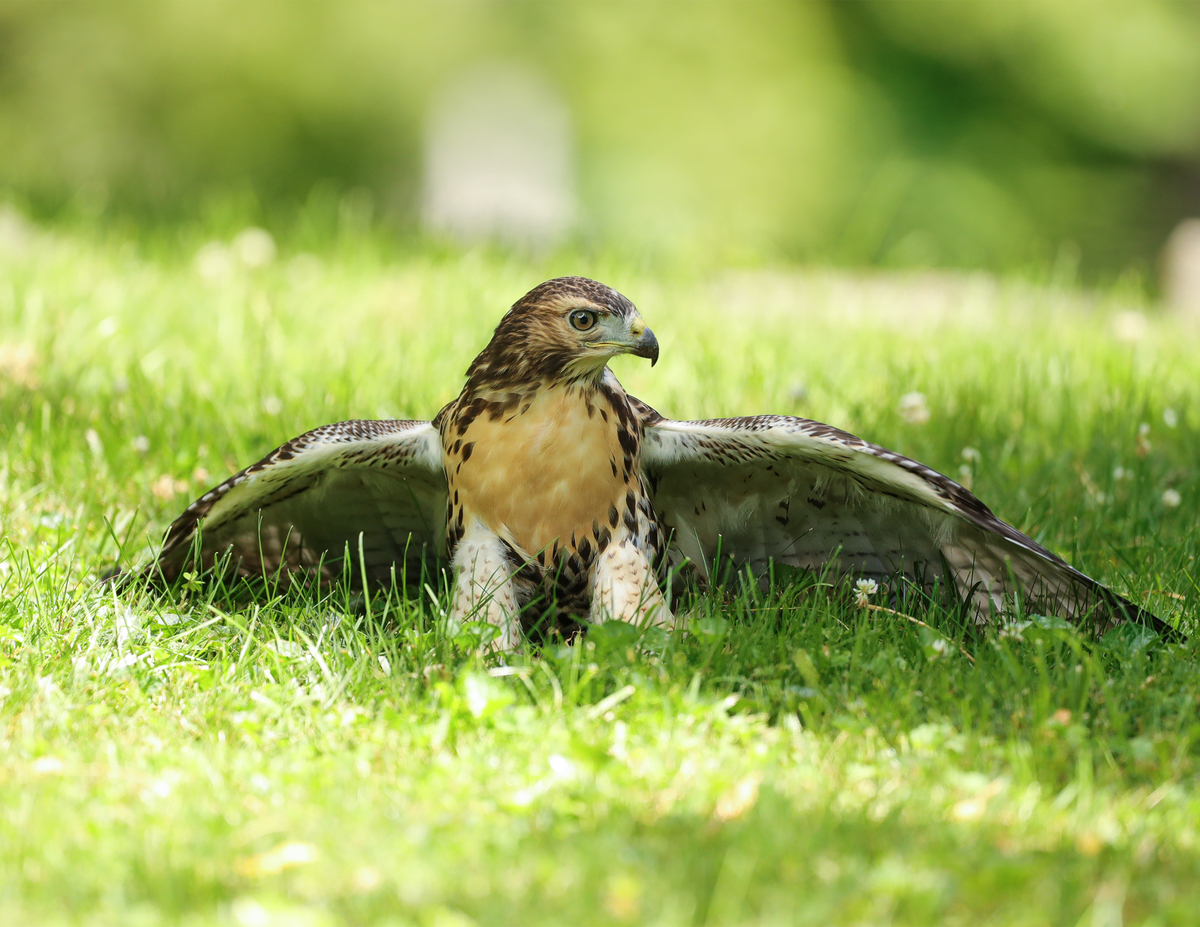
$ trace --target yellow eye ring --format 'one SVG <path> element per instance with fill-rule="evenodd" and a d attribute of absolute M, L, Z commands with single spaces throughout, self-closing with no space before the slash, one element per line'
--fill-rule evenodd
<path fill-rule="evenodd" d="M 572 327 L 578 331 L 588 331 L 596 325 L 598 317 L 596 312 L 589 310 L 580 309 L 571 311 L 569 315 L 569 320 Z"/>

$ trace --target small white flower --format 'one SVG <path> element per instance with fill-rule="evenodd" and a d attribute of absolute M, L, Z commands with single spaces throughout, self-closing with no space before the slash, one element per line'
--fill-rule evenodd
<path fill-rule="evenodd" d="M 878 585 L 876 581 L 872 579 L 859 579 L 855 584 L 855 601 L 857 606 L 861 608 L 869 604 L 870 597 L 878 591 Z"/>
<path fill-rule="evenodd" d="M 61 773 L 65 767 L 62 761 L 52 756 L 44 755 L 35 760 L 32 766 L 33 772 L 38 775 L 55 775 Z"/>
<path fill-rule="evenodd" d="M 911 424 L 923 424 L 929 421 L 932 415 L 927 405 L 926 396 L 921 392 L 915 391 L 906 394 L 901 397 L 898 404 L 898 411 L 902 419 Z"/>
<path fill-rule="evenodd" d="M 183 481 L 174 479 L 170 474 L 163 474 L 151 484 L 151 491 L 155 498 L 161 501 L 169 501 L 177 494 L 187 489 L 187 484 Z"/>
<path fill-rule="evenodd" d="M 1149 438 L 1151 429 L 1149 423 L 1144 422 L 1139 425 L 1137 435 L 1135 451 L 1139 457 L 1143 457 L 1149 454 L 1152 448 Z"/>
<path fill-rule="evenodd" d="M 205 283 L 213 284 L 222 282 L 232 276 L 234 271 L 233 257 L 228 247 L 220 242 L 210 242 L 202 247 L 197 254 L 195 260 L 195 265 L 197 273 Z"/>
<path fill-rule="evenodd" d="M 1112 321 L 1114 334 L 1118 340 L 1126 342 L 1137 342 L 1146 336 L 1148 329 L 1147 317 L 1143 313 L 1135 311 L 1124 311 L 1116 313 Z"/>
<path fill-rule="evenodd" d="M 118 641 L 122 644 L 126 644 L 130 641 L 142 635 L 143 631 L 143 621 L 140 614 L 127 606 L 121 605 L 114 615 L 114 623 Z"/>
<path fill-rule="evenodd" d="M 362 866 L 354 871 L 351 877 L 350 882 L 352 889 L 359 893 L 368 894 L 373 892 L 384 884 L 385 878 L 379 871 L 369 866 Z"/>
<path fill-rule="evenodd" d="M 121 676 L 140 664 L 150 662 L 151 658 L 149 654 L 142 654 L 129 653 L 110 661 L 102 669 L 110 676 Z"/>
<path fill-rule="evenodd" d="M 304 646 L 296 642 L 278 639 L 266 643 L 266 647 L 282 657 L 293 659 L 298 659 L 308 657 L 308 652 Z"/>
<path fill-rule="evenodd" d="M 17 385 L 31 389 L 36 387 L 38 383 L 37 371 L 39 364 L 38 352 L 31 344 L 21 343 L 0 343 L 0 381 L 9 380 Z M 4 217 L 0 212 L 0 223 Z"/>
<path fill-rule="evenodd" d="M 979 450 L 970 446 L 962 448 L 961 455 L 964 461 L 973 464 L 978 463 L 981 458 Z"/>
<path fill-rule="evenodd" d="M 150 442 L 147 436 L 143 435 L 137 435 L 131 442 L 133 448 L 137 453 L 142 454 L 147 453 L 150 447 Z"/>
<path fill-rule="evenodd" d="M 1172 408 L 1165 408 L 1162 415 L 1163 421 L 1166 426 L 1170 428 L 1175 428 L 1178 424 L 1178 413 Z"/>
<path fill-rule="evenodd" d="M 270 233 L 263 229 L 252 227 L 241 231 L 233 240 L 231 250 L 236 257 L 245 267 L 258 268 L 266 266 L 274 261 L 277 253 L 276 244 Z"/>
<path fill-rule="evenodd" d="M 262 400 L 262 409 L 267 415 L 274 416 L 279 415 L 283 409 L 283 403 L 277 396 L 269 395 Z"/>
<path fill-rule="evenodd" d="M 1176 508 L 1181 504 L 1182 500 L 1181 494 L 1176 489 L 1166 489 L 1162 495 L 1162 502 L 1165 507 L 1170 508 Z"/>
<path fill-rule="evenodd" d="M 302 287 L 310 284 L 320 277 L 323 269 L 321 260 L 312 253 L 301 253 L 294 256 L 288 263 L 286 272 L 289 283 L 296 287 Z"/>

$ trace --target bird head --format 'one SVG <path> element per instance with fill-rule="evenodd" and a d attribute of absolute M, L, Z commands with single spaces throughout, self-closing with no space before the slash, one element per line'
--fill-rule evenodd
<path fill-rule="evenodd" d="M 530 382 L 599 380 L 610 358 L 627 353 L 657 361 L 659 350 L 657 340 L 630 300 L 606 285 L 581 277 L 561 277 L 540 284 L 520 299 L 500 322 L 489 344 L 474 361 L 467 373 L 471 384 L 501 388 Z"/>

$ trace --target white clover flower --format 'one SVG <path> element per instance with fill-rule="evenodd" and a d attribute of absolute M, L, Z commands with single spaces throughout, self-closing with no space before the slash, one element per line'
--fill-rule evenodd
<path fill-rule="evenodd" d="M 195 259 L 195 265 L 197 273 L 205 283 L 214 284 L 225 281 L 233 275 L 234 269 L 234 260 L 229 248 L 221 242 L 210 242 L 202 247 L 198 252 Z"/>
<path fill-rule="evenodd" d="M 911 424 L 923 424 L 929 421 L 931 417 L 931 413 L 927 405 L 926 397 L 922 392 L 914 391 L 906 394 L 901 397 L 898 404 L 898 411 L 902 419 Z"/>
<path fill-rule="evenodd" d="M 266 266 L 275 260 L 277 252 L 276 244 L 270 233 L 263 229 L 255 227 L 250 227 L 240 232 L 233 240 L 231 247 L 232 252 L 240 263 L 249 268 L 260 268 Z"/>
<path fill-rule="evenodd" d="M 187 490 L 188 484 L 182 480 L 178 480 L 169 474 L 163 474 L 151 484 L 151 492 L 157 500 L 165 502 L 169 501 L 176 495 Z"/>
<path fill-rule="evenodd" d="M 1142 422 L 1138 427 L 1135 451 L 1139 457 L 1143 457 L 1147 455 L 1151 452 L 1152 448 L 1149 438 L 1151 428 L 1149 423 Z"/>
<path fill-rule="evenodd" d="M 969 463 L 974 464 L 978 463 L 981 459 L 981 455 L 978 449 L 970 446 L 962 448 L 961 455 L 963 460 Z"/>
<path fill-rule="evenodd" d="M 1172 408 L 1164 408 L 1162 415 L 1163 421 L 1166 426 L 1170 428 L 1175 428 L 1178 424 L 1178 413 Z"/>
<path fill-rule="evenodd" d="M 1181 494 L 1173 488 L 1169 488 L 1162 493 L 1162 502 L 1165 507 L 1170 508 L 1176 508 L 1181 504 L 1182 500 Z"/>
<path fill-rule="evenodd" d="M 1148 331 L 1148 322 L 1146 317 L 1143 313 L 1135 311 L 1123 311 L 1115 314 L 1112 321 L 1114 334 L 1118 340 L 1125 342 L 1135 342 L 1144 338 Z"/>
<path fill-rule="evenodd" d="M 878 583 L 872 579 L 858 579 L 855 584 L 855 601 L 857 606 L 861 608 L 868 605 L 871 596 L 877 593 L 878 589 Z"/>
<path fill-rule="evenodd" d="M 32 389 L 38 385 L 37 369 L 40 363 L 36 349 L 30 344 L 0 343 L 0 381 L 9 380 L 17 385 Z"/>
<path fill-rule="evenodd" d="M 311 253 L 303 252 L 294 256 L 288 263 L 286 271 L 288 282 L 295 287 L 304 287 L 316 281 L 322 274 L 323 266 L 320 258 Z"/>

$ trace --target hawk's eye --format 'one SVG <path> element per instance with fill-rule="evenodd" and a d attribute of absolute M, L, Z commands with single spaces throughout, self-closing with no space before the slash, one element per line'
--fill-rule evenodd
<path fill-rule="evenodd" d="M 586 331 L 594 327 L 597 321 L 597 313 L 592 310 L 573 310 L 569 315 L 570 324 L 578 331 Z"/>

